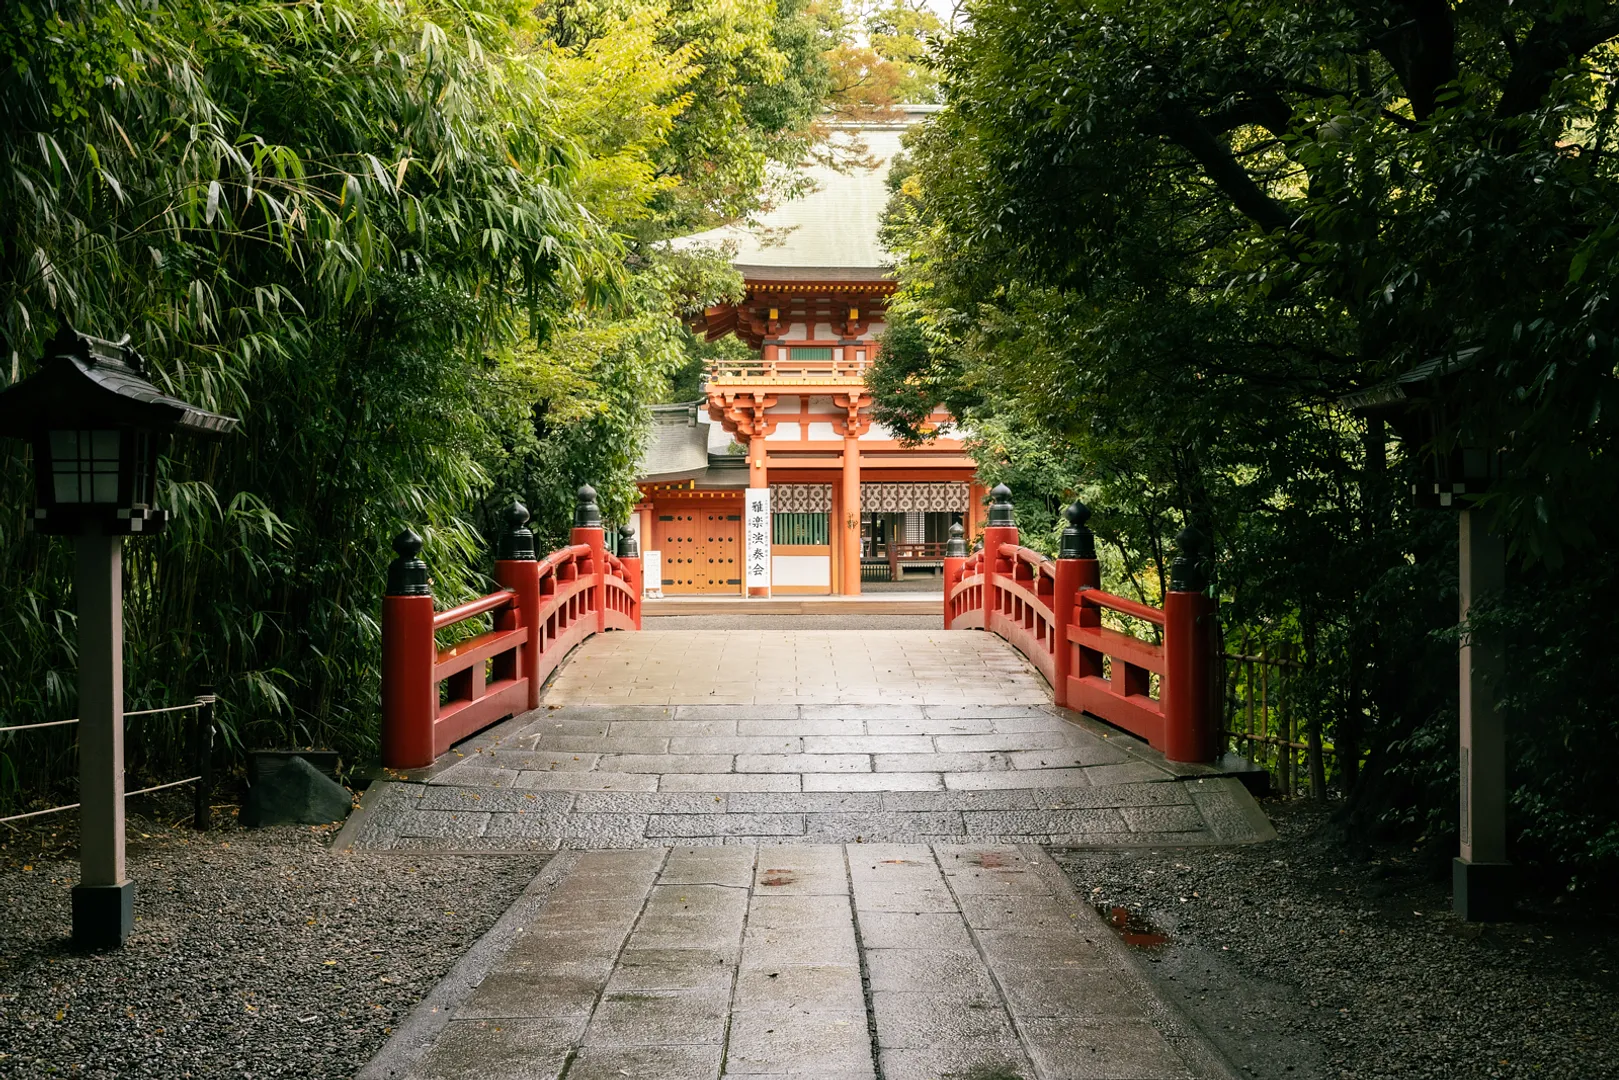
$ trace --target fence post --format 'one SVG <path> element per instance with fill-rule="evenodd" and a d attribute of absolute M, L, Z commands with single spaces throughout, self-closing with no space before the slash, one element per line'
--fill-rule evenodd
<path fill-rule="evenodd" d="M 620 563 L 624 566 L 627 583 L 630 587 L 632 598 L 630 615 L 633 627 L 637 630 L 641 630 L 641 600 L 643 585 L 643 569 L 638 541 L 633 529 L 626 523 L 619 528 Z"/>
<path fill-rule="evenodd" d="M 951 629 L 953 619 L 951 594 L 953 589 L 962 581 L 967 554 L 963 525 L 958 521 L 951 524 L 944 554 L 944 629 Z"/>
<path fill-rule="evenodd" d="M 577 490 L 574 524 L 571 534 L 571 543 L 575 545 L 583 544 L 589 547 L 588 568 L 581 568 L 581 573 L 589 572 L 593 581 L 590 587 L 593 602 L 596 633 L 606 629 L 605 590 L 606 565 L 605 560 L 605 537 L 595 489 L 587 483 Z"/>
<path fill-rule="evenodd" d="M 1067 523 L 1062 532 L 1055 570 L 1052 607 L 1055 629 L 1054 654 L 1054 702 L 1060 706 L 1068 707 L 1068 680 L 1074 674 L 1076 646 L 1068 638 L 1069 628 L 1076 623 L 1077 596 L 1081 588 L 1096 588 L 1099 581 L 1093 533 L 1086 526 L 1090 513 L 1090 509 L 1077 499 L 1062 511 Z"/>
<path fill-rule="evenodd" d="M 396 536 L 392 545 L 398 556 L 390 565 L 381 621 L 382 639 L 382 761 L 389 768 L 412 768 L 430 765 L 435 758 L 433 733 L 438 701 L 437 684 L 433 676 L 437 653 L 433 629 L 434 605 L 427 565 L 418 557 L 423 545 L 423 539 L 408 527 Z"/>
<path fill-rule="evenodd" d="M 1164 599 L 1164 647 L 1165 675 L 1159 692 L 1164 720 L 1164 753 L 1168 760 L 1186 762 L 1214 760 L 1215 726 L 1213 629 L 1215 613 L 1215 602 L 1206 595 L 1207 581 L 1203 538 L 1194 528 L 1184 528 L 1176 538 L 1177 555 L 1172 564 L 1170 585 Z"/>
<path fill-rule="evenodd" d="M 204 685 L 198 693 L 194 732 L 194 763 L 199 779 L 193 792 L 194 808 L 194 829 L 207 832 L 211 827 L 211 802 L 213 786 L 213 757 L 215 697 L 212 686 Z"/>
<path fill-rule="evenodd" d="M 512 589 L 516 595 L 516 612 L 521 625 L 526 631 L 526 643 L 518 649 L 521 657 L 520 674 L 528 679 L 527 708 L 531 710 L 539 706 L 540 682 L 537 676 L 541 645 L 539 570 L 533 535 L 526 525 L 531 515 L 521 503 L 515 501 L 503 512 L 507 527 L 500 536 L 494 570 L 495 581 L 503 587 Z"/>
<path fill-rule="evenodd" d="M 999 484 L 991 492 L 992 499 L 983 536 L 983 552 L 982 567 L 984 582 L 984 630 L 993 630 L 993 614 L 997 611 L 998 597 L 995 586 L 996 575 L 1009 575 L 1013 569 L 1012 563 L 999 553 L 1002 544 L 1017 545 L 1019 540 L 1010 490 L 1005 484 Z"/>

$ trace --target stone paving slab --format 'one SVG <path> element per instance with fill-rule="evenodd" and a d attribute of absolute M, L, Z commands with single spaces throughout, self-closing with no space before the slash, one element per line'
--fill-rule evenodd
<path fill-rule="evenodd" d="M 1254 842 L 1269 837 L 1268 824 L 1236 779 L 1215 778 L 1106 786 L 977 790 L 941 786 L 934 774 L 867 773 L 863 774 L 671 774 L 660 779 L 689 783 L 637 790 L 532 791 L 393 782 L 373 783 L 337 846 L 377 850 L 510 851 L 634 848 L 677 842 L 719 846 L 751 838 L 810 843 L 938 842 L 1029 843 L 1063 847 L 1162 847 Z M 879 780 L 901 778 L 887 789 Z"/>
<path fill-rule="evenodd" d="M 436 790 L 414 799 L 377 793 L 342 840 L 368 848 L 420 850 L 437 840 L 447 849 L 482 851 L 693 842 L 725 845 L 752 837 L 795 837 L 807 843 L 890 840 L 925 842 L 952 837 L 1062 845 L 1117 846 L 1253 842 L 1273 835 L 1252 801 L 1232 784 L 1187 775 L 1127 735 L 1069 719 L 1046 704 L 1049 690 L 1023 658 L 992 634 L 916 631 L 712 631 L 659 635 L 611 634 L 593 636 L 567 659 L 539 709 L 496 726 L 410 776 Z M 827 796 L 905 797 L 850 806 L 802 801 Z"/>
<path fill-rule="evenodd" d="M 626 1076 L 681 1080 L 764 1077 L 828 1080 L 1182 1080 L 1232 1080 L 1233 1075 L 1203 1038 L 1153 996 L 1127 951 L 1040 849 L 1002 845 L 854 845 L 683 847 L 566 854 L 540 875 L 548 884 L 542 902 L 520 902 L 521 918 L 507 917 L 435 991 L 364 1070 L 361 1079 L 601 1080 Z"/>

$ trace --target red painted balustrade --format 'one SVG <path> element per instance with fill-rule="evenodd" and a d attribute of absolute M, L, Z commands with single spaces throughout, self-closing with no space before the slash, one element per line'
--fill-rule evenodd
<path fill-rule="evenodd" d="M 532 537 L 523 526 L 528 512 L 517 505 L 507 512 L 512 527 L 494 571 L 499 591 L 443 611 L 436 611 L 424 565 L 418 557 L 422 541 L 408 530 L 394 541 L 400 557 L 393 564 L 382 613 L 382 760 L 390 768 L 414 768 L 428 765 L 457 742 L 507 716 L 536 708 L 544 682 L 573 647 L 598 631 L 640 629 L 642 580 L 639 554 L 613 555 L 605 550 L 604 532 L 595 513 L 594 493 L 587 488 L 590 512 L 577 518 L 595 522 L 573 528 L 570 545 L 540 558 L 534 558 Z M 435 634 L 488 613 L 492 628 L 443 649 Z"/>
<path fill-rule="evenodd" d="M 1216 754 L 1214 601 L 1199 590 L 1170 588 L 1162 610 L 1100 591 L 1099 565 L 1094 557 L 1050 559 L 1017 543 L 1019 530 L 1010 523 L 1010 493 L 997 487 L 997 499 L 1004 498 L 1004 514 L 985 529 L 981 552 L 945 558 L 944 621 L 945 629 L 984 629 L 1000 635 L 1032 662 L 1052 687 L 1056 704 L 1090 714 L 1143 739 L 1174 762 L 1210 761 Z M 1111 611 L 1161 628 L 1161 645 L 1103 625 L 1102 612 Z M 1070 533 L 1083 529 L 1083 518 L 1070 508 Z M 1092 557 L 1095 551 L 1085 530 L 1084 552 Z"/>

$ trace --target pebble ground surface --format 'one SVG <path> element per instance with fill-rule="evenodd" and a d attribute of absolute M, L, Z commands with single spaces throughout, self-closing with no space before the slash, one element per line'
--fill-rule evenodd
<path fill-rule="evenodd" d="M 139 922 L 123 951 L 83 955 L 70 950 L 70 885 L 77 873 L 71 829 L 7 833 L 0 850 L 0 1077 L 327 1078 L 350 1077 L 388 1038 L 393 1028 L 515 899 L 547 860 L 544 854 L 501 857 L 335 853 L 329 850 L 333 830 L 283 826 L 247 832 L 228 821 L 217 831 L 201 835 L 174 821 L 182 811 L 131 819 L 129 874 L 137 882 Z"/>
<path fill-rule="evenodd" d="M 1394 1078 L 1597 1080 L 1619 1077 L 1619 919 L 1580 901 L 1526 903 L 1515 923 L 1464 925 L 1450 913 L 1449 879 L 1437 879 L 1408 848 L 1353 852 L 1325 838 L 1323 811 L 1274 801 L 1265 804 L 1280 839 L 1263 845 L 1218 849 L 1054 852 L 1078 892 L 1108 915 L 1124 914 L 1137 932 L 1167 934 L 1168 944 L 1135 950 L 1138 961 L 1161 993 L 1177 1004 L 1246 1076 L 1351 1080 Z"/>

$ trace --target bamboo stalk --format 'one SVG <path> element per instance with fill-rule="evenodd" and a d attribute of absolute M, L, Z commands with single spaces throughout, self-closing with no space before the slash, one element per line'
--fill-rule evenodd
<path fill-rule="evenodd" d="M 1246 703 L 1246 726 L 1247 734 L 1246 755 L 1251 762 L 1255 760 L 1254 674 L 1253 657 L 1244 657 L 1244 688 Z M 1245 628 L 1243 632 L 1243 654 L 1248 653 L 1249 631 Z"/>

